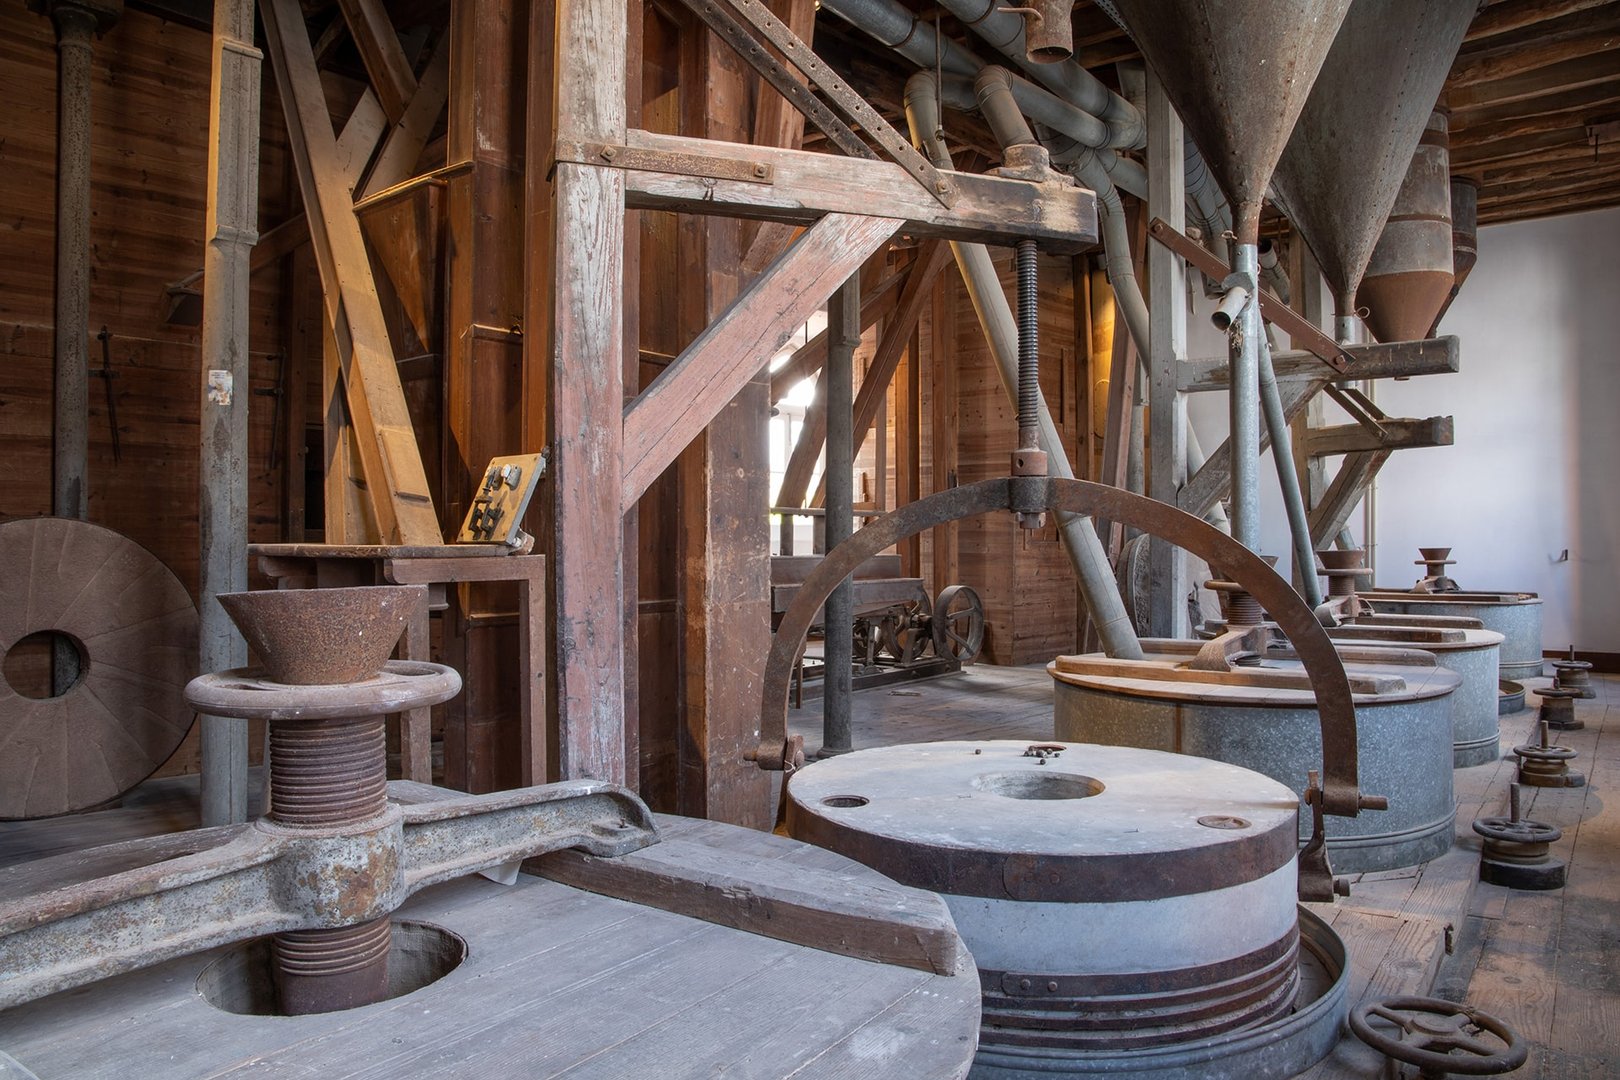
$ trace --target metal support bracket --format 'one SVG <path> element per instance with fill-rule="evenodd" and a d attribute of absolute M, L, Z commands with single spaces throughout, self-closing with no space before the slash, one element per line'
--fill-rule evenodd
<path fill-rule="evenodd" d="M 769 162 L 703 156 L 605 143 L 560 138 L 555 142 L 553 163 L 562 162 L 647 172 L 668 173 L 704 178 L 770 185 L 775 182 L 775 169 Z"/>
<path fill-rule="evenodd" d="M 268 820 L 115 844 L 38 861 L 11 872 L 0 896 L 0 1009 L 190 953 L 270 933 L 352 925 L 389 913 L 420 888 L 566 847 L 605 857 L 625 854 L 659 840 L 651 813 L 636 795 L 616 785 L 586 779 L 473 797 L 440 789 L 445 797 L 420 802 L 423 785 L 409 784 L 404 807 L 392 802 L 383 814 L 359 825 L 329 829 L 282 826 Z"/>

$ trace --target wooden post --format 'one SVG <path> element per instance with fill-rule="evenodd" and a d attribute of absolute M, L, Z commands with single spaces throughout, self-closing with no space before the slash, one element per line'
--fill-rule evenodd
<path fill-rule="evenodd" d="M 201 344 L 199 511 L 200 671 L 214 672 L 247 664 L 247 647 L 216 599 L 219 593 L 245 591 L 248 585 L 247 544 L 249 385 L 250 264 L 252 248 L 257 239 L 261 54 L 253 45 L 255 0 L 222 0 L 214 6 L 204 286 Z M 213 826 L 245 821 L 248 816 L 248 721 L 209 716 L 201 725 L 201 781 L 202 825 Z M 299 396 L 302 387 L 288 383 L 284 392 Z"/>
<path fill-rule="evenodd" d="M 1151 297 L 1148 369 L 1151 444 L 1148 495 L 1173 506 L 1178 504 L 1180 490 L 1186 481 L 1186 403 L 1177 386 L 1178 366 L 1186 351 L 1185 267 L 1181 258 L 1162 244 L 1152 244 L 1148 253 L 1149 288 Z M 1148 161 L 1149 188 L 1148 214 L 1171 223 L 1178 231 L 1184 228 L 1185 208 L 1182 125 L 1158 78 L 1149 70 L 1147 77 L 1149 128 Z M 1186 562 L 1178 547 L 1155 536 L 1150 539 L 1150 634 L 1162 637 L 1185 637 L 1188 633 Z"/>
<path fill-rule="evenodd" d="M 551 449 L 548 479 L 551 625 L 554 636 L 553 695 L 557 715 L 558 776 L 623 782 L 626 777 L 624 715 L 625 650 L 622 470 L 625 196 L 624 174 L 617 169 L 567 162 L 544 167 L 557 138 L 622 145 L 626 131 L 627 13 L 625 0 L 542 0 L 531 8 L 527 144 L 536 159 L 527 171 L 525 378 L 536 381 L 524 393 L 531 406 L 544 397 L 545 434 Z"/>

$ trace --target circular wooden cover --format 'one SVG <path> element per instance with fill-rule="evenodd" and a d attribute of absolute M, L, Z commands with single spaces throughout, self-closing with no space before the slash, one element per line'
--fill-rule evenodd
<path fill-rule="evenodd" d="M 198 617 L 186 589 L 166 566 L 143 547 L 111 530 L 75 519 L 39 518 L 0 523 L 0 657 L 29 634 L 54 631 L 76 641 L 83 661 L 80 680 L 59 697 L 27 697 L 0 677 L 0 819 L 34 818 L 81 810 L 117 797 L 149 776 L 177 749 L 195 718 L 182 693 L 197 664 Z"/>

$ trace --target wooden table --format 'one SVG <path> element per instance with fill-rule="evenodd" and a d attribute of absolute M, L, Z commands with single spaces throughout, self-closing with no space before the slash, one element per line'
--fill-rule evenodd
<path fill-rule="evenodd" d="M 249 554 L 258 558 L 261 570 L 282 588 L 324 588 L 392 584 L 424 584 L 430 586 L 428 602 L 413 614 L 400 640 L 401 659 L 429 660 L 429 610 L 444 608 L 443 585 L 482 582 L 516 581 L 519 593 L 519 656 L 522 661 L 520 704 L 521 783 L 525 786 L 547 782 L 545 614 L 545 556 L 516 552 L 503 544 L 467 544 L 420 546 L 281 543 L 250 545 Z M 404 712 L 400 719 L 401 778 L 432 784 L 430 709 Z"/>
<path fill-rule="evenodd" d="M 524 873 L 511 887 L 473 876 L 423 891 L 401 908 L 398 917 L 438 925 L 466 939 L 468 959 L 441 980 L 400 998 L 345 1012 L 299 1017 L 238 1016 L 212 1007 L 195 990 L 199 973 L 225 949 L 177 960 L 0 1012 L 0 1046 L 41 1077 L 124 1080 L 265 1076 L 400 1080 L 412 1077 L 529 1078 L 698 1080 L 711 1077 L 942 1080 L 965 1077 L 976 1047 L 981 992 L 971 956 L 962 948 L 951 976 L 780 941 L 770 927 L 772 905 L 786 897 L 821 898 L 845 912 L 860 904 L 875 918 L 890 917 L 898 890 L 920 915 L 944 904 L 934 895 L 904 889 L 842 856 L 780 837 L 711 822 L 659 817 L 664 859 L 684 851 L 710 880 L 725 879 L 728 865 L 740 879 L 773 886 L 717 885 L 742 915 L 762 915 L 765 933 L 753 933 L 604 896 Z M 824 934 L 829 948 L 857 934 Z"/>

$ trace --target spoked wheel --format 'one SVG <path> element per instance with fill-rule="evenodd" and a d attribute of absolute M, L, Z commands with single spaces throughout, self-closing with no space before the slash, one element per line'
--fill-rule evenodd
<path fill-rule="evenodd" d="M 910 667 L 923 657 L 930 642 L 929 630 L 931 610 L 927 597 L 924 593 L 915 601 L 893 606 L 882 617 L 878 625 L 880 646 L 884 654 L 904 667 Z"/>
<path fill-rule="evenodd" d="M 977 592 L 967 585 L 953 585 L 942 590 L 937 599 L 931 626 L 935 654 L 940 657 L 954 660 L 965 667 L 975 662 L 982 648 L 985 630 L 985 619 L 983 603 Z"/>
<path fill-rule="evenodd" d="M 1361 1041 L 1395 1060 L 1420 1066 L 1425 1075 L 1490 1075 L 1513 1071 L 1527 1060 L 1527 1047 L 1521 1039 L 1499 1019 L 1471 1007 L 1442 1000 L 1417 997 L 1401 997 L 1363 1003 L 1351 1012 L 1348 1026 Z M 1382 1021 L 1377 1028 L 1372 1021 Z"/>

